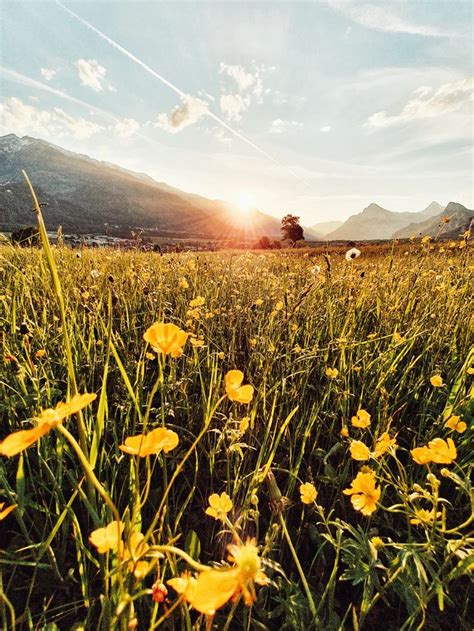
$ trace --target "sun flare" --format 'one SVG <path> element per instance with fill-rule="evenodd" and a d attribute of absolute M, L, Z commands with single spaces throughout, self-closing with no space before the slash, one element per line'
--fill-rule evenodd
<path fill-rule="evenodd" d="M 241 192 L 236 199 L 235 203 L 239 210 L 243 213 L 248 213 L 253 210 L 256 206 L 256 198 L 254 194 L 250 192 Z"/>

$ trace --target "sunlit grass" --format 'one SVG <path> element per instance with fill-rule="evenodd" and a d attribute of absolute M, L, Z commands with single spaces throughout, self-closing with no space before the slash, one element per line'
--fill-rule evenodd
<path fill-rule="evenodd" d="M 65 319 L 51 280 L 51 264 L 44 250 L 0 247 L 0 326 L 2 338 L 0 369 L 1 440 L 14 431 L 35 427 L 29 420 L 77 393 L 96 393 L 98 398 L 82 410 L 84 445 L 77 418 L 67 419 L 17 456 L 2 459 L 0 466 L 0 503 L 18 506 L 1 520 L 2 623 L 26 629 L 83 626 L 87 629 L 132 628 L 205 629 L 206 607 L 216 605 L 215 628 L 222 629 L 368 629 L 467 628 L 472 515 L 469 480 L 472 457 L 472 268 L 469 245 L 414 243 L 387 248 L 367 248 L 357 260 L 345 261 L 343 250 L 327 253 L 300 251 L 158 255 L 131 251 L 51 249 L 63 294 Z M 194 574 L 203 593 L 229 591 L 230 596 L 210 605 L 175 581 L 186 571 Z M 162 321 L 185 331 L 176 347 L 162 340 Z M 215 562 L 226 562 L 227 570 L 200 577 Z M 228 544 L 251 547 L 234 549 L 229 561 Z M 164 426 L 171 434 L 151 434 Z"/>

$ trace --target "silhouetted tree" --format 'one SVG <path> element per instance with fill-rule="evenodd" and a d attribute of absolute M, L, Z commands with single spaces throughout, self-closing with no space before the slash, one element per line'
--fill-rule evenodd
<path fill-rule="evenodd" d="M 282 220 L 281 231 L 283 236 L 282 239 L 287 239 L 291 241 L 294 246 L 296 242 L 304 239 L 304 232 L 299 222 L 299 217 L 289 214 L 287 214 Z"/>

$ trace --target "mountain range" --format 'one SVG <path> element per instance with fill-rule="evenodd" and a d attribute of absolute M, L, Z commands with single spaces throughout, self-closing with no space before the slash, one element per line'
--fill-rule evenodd
<path fill-rule="evenodd" d="M 235 205 L 219 200 L 212 200 L 174 188 L 147 175 L 126 170 L 116 165 L 95 160 L 87 156 L 71 152 L 43 140 L 9 134 L 0 138 L 0 230 L 8 231 L 33 224 L 32 202 L 21 172 L 26 170 L 43 205 L 43 212 L 47 228 L 54 231 L 60 224 L 65 232 L 104 234 L 141 229 L 150 231 L 159 236 L 181 237 L 201 239 L 255 240 L 262 235 L 277 239 L 281 236 L 279 220 L 255 209 L 244 215 Z M 350 216 L 345 222 L 333 221 L 318 223 L 303 230 L 307 241 L 333 240 L 352 241 L 401 238 L 422 234 L 436 235 L 443 223 L 443 235 L 458 234 L 467 228 L 474 212 L 452 201 L 445 207 L 434 201 L 427 208 L 418 212 L 393 212 L 373 203 L 357 214 Z M 442 222 L 446 216 L 450 217 L 449 225 Z"/>

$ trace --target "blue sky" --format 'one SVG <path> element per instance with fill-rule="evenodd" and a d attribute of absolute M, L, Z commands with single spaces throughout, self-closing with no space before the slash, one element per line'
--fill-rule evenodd
<path fill-rule="evenodd" d="M 473 208 L 473 125 L 472 2 L 455 0 L 385 1 L 322 0 L 318 2 L 86 2 L 1 2 L 2 33 L 0 132 L 39 137 L 66 148 L 148 174 L 171 185 L 212 198 L 239 201 L 242 197 L 277 218 L 288 212 L 299 214 L 305 224 L 348 217 L 373 201 L 396 211 L 418 211 L 434 200 L 445 203 L 453 199 Z"/>

